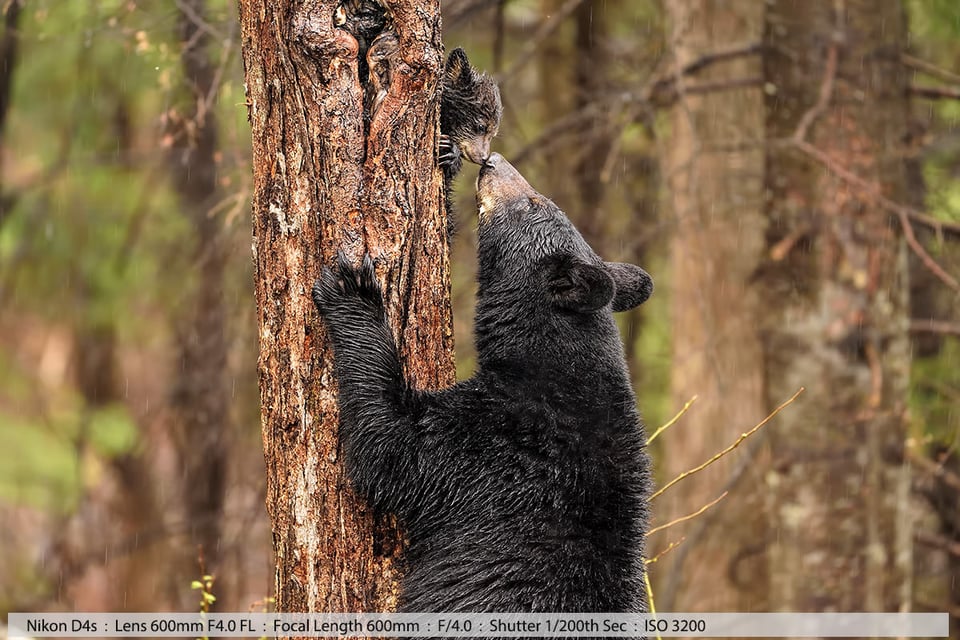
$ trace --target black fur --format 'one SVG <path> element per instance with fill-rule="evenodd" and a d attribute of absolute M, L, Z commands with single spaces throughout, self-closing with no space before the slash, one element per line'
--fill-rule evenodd
<path fill-rule="evenodd" d="M 340 436 L 347 470 L 357 490 L 377 509 L 399 515 L 410 539 L 400 610 L 414 612 L 646 612 L 643 553 L 651 480 L 644 436 L 612 311 L 642 303 L 653 289 L 649 276 L 637 266 L 602 262 L 556 206 L 537 192 L 497 153 L 480 172 L 480 276 L 476 324 L 479 370 L 474 377 L 440 392 L 416 391 L 405 382 L 370 257 L 356 270 L 342 254 L 335 268 L 325 268 L 312 296 L 333 342 L 341 411 Z"/>

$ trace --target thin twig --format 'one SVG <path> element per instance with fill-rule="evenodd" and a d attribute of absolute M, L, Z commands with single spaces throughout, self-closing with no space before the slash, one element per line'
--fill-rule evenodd
<path fill-rule="evenodd" d="M 648 446 L 662 433 L 678 421 L 695 402 L 698 398 L 698 395 L 694 395 L 688 400 L 680 411 L 666 423 L 657 429 L 647 440 L 646 445 Z"/>
<path fill-rule="evenodd" d="M 959 475 L 939 464 L 921 455 L 910 449 L 906 449 L 906 456 L 909 462 L 923 471 L 934 477 L 953 489 L 960 491 L 960 475 Z"/>
<path fill-rule="evenodd" d="M 751 76 L 711 82 L 704 82 L 696 84 L 687 84 L 685 87 L 685 93 L 698 95 L 734 89 L 762 86 L 765 82 L 762 76 Z M 655 103 L 659 107 L 659 103 Z"/>
<path fill-rule="evenodd" d="M 546 40 L 559 28 L 563 21 L 573 13 L 585 0 L 567 0 L 556 12 L 542 23 L 506 72 L 497 76 L 497 81 L 501 83 L 507 82 L 523 68 L 537 52 L 542 43 Z"/>
<path fill-rule="evenodd" d="M 648 599 L 650 614 L 656 615 L 656 610 L 651 582 L 650 581 L 648 572 L 644 572 L 644 584 Z M 661 636 L 659 631 L 656 631 L 656 636 L 657 640 L 662 640 Z"/>
<path fill-rule="evenodd" d="M 567 134 L 582 133 L 583 126 L 593 121 L 600 113 L 598 105 L 592 103 L 584 108 L 565 115 L 549 125 L 535 138 L 521 149 L 511 158 L 511 162 L 517 165 L 522 164 L 533 151 L 543 152 L 549 143 L 555 143 L 563 136 Z"/>
<path fill-rule="evenodd" d="M 651 500 L 656 498 L 672 486 L 683 479 L 692 475 L 704 469 L 738 447 L 742 442 L 764 426 L 783 409 L 792 403 L 806 389 L 802 386 L 792 397 L 780 405 L 764 419 L 748 431 L 740 434 L 736 441 L 718 453 L 702 464 L 690 470 L 683 472 L 658 490 L 651 496 Z"/>
<path fill-rule="evenodd" d="M 838 46 L 833 42 L 828 49 L 826 66 L 817 101 L 811 108 L 804 113 L 792 137 L 795 142 L 799 143 L 804 141 L 812 124 L 823 112 L 829 104 L 833 91 L 836 76 L 838 55 Z"/>
<path fill-rule="evenodd" d="M 934 64 L 907 54 L 901 54 L 901 62 L 905 65 L 941 81 L 954 84 L 960 85 L 960 76 L 948 70 L 942 68 Z"/>
<path fill-rule="evenodd" d="M 960 89 L 941 87 L 910 85 L 906 88 L 909 94 L 918 97 L 933 100 L 945 99 L 954 100 L 960 100 Z"/>
<path fill-rule="evenodd" d="M 820 162 L 845 181 L 862 189 L 866 195 L 881 206 L 896 214 L 899 219 L 907 243 L 930 271 L 960 295 L 960 283 L 946 272 L 929 254 L 917 239 L 910 221 L 912 216 L 909 209 L 882 196 L 879 188 L 833 161 L 828 155 L 806 141 L 810 126 L 826 108 L 832 95 L 837 71 L 838 49 L 836 43 L 832 43 L 828 51 L 826 66 L 817 101 L 802 117 L 790 140 L 796 148 Z"/>
<path fill-rule="evenodd" d="M 910 319 L 910 331 L 917 333 L 936 333 L 950 335 L 960 336 L 960 323 L 955 323 L 930 319 Z"/>
<path fill-rule="evenodd" d="M 944 536 L 922 531 L 917 531 L 914 535 L 915 542 L 943 550 L 950 554 L 960 558 L 960 542 L 951 539 Z"/>
<path fill-rule="evenodd" d="M 645 565 L 651 565 L 655 563 L 686 540 L 685 536 L 678 540 L 671 542 L 668 546 L 653 557 L 648 559 L 644 559 Z"/>
<path fill-rule="evenodd" d="M 898 216 L 907 243 L 930 271 L 955 292 L 960 294 L 960 283 L 943 269 L 928 253 L 917 239 L 910 221 L 909 208 L 892 201 L 882 195 L 876 185 L 872 184 L 843 167 L 826 154 L 809 143 L 804 141 L 794 141 L 795 148 L 815 159 L 850 184 L 859 188 L 866 196 L 877 204 Z"/>
<path fill-rule="evenodd" d="M 700 515 L 716 504 L 728 495 L 728 492 L 724 492 L 717 498 L 703 506 L 695 512 L 675 519 L 669 522 L 651 529 L 647 534 L 649 536 L 655 533 L 666 529 L 676 524 L 690 520 Z"/>
<path fill-rule="evenodd" d="M 223 41 L 225 37 L 222 33 L 205 20 L 198 12 L 194 6 L 184 0 L 175 0 L 178 9 L 196 26 L 198 30 L 206 33 L 217 40 Z"/>
<path fill-rule="evenodd" d="M 709 66 L 723 61 L 756 54 L 763 51 L 763 44 L 758 42 L 736 45 L 727 49 L 719 50 L 707 53 L 686 64 L 679 71 L 679 75 L 675 69 L 670 69 L 668 74 L 659 74 L 648 83 L 641 92 L 643 101 L 651 101 L 658 93 L 676 94 L 677 76 L 683 76 L 692 75 Z"/>

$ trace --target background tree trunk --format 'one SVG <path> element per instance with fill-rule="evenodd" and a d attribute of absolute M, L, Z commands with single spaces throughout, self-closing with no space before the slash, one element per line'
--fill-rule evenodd
<path fill-rule="evenodd" d="M 770 539 L 771 610 L 816 611 L 893 611 L 909 609 L 912 584 L 908 470 L 903 460 L 910 353 L 908 338 L 906 253 L 895 218 L 809 155 L 810 148 L 841 168 L 881 186 L 884 197 L 905 202 L 904 144 L 907 124 L 906 72 L 899 62 L 905 31 L 902 5 L 894 0 L 805 3 L 778 0 L 768 3 L 766 77 L 769 86 L 767 132 L 771 139 L 791 138 L 800 132 L 812 147 L 792 145 L 777 148 L 769 156 L 767 188 L 770 192 L 767 260 L 758 284 L 768 305 L 762 316 L 768 401 L 771 405 L 803 384 L 808 390 L 771 429 L 773 468 L 768 478 L 771 526 L 778 534 Z"/>
<path fill-rule="evenodd" d="M 743 55 L 716 63 L 686 77 L 676 72 L 678 99 L 670 114 L 670 134 L 663 171 L 675 224 L 671 250 L 671 289 L 673 348 L 671 391 L 675 411 L 696 394 L 700 400 L 664 438 L 665 455 L 658 467 L 664 482 L 712 457 L 764 416 L 761 346 L 753 321 L 759 307 L 750 283 L 762 252 L 763 206 L 763 95 L 758 81 L 743 88 L 741 81 L 760 78 L 761 63 L 757 55 Z M 674 527 L 653 544 L 660 549 L 686 535 L 687 541 L 656 572 L 664 578 L 655 593 L 663 610 L 764 610 L 766 585 L 754 576 L 764 575 L 754 551 L 763 538 L 762 503 L 757 492 L 747 488 L 760 483 L 754 449 L 747 446 L 674 487 L 654 504 L 658 524 L 692 512 L 731 488 L 731 496 L 685 527 Z M 761 41 L 764 3 L 707 3 L 696 0 L 677 0 L 666 4 L 675 71 L 724 49 Z M 708 93 L 688 92 L 686 88 L 713 82 L 719 89 Z M 738 574 L 752 577 L 737 581 Z"/>
<path fill-rule="evenodd" d="M 3 30 L 0 39 L 0 229 L 15 203 L 15 194 L 7 193 L 4 178 L 5 133 L 12 98 L 13 78 L 18 60 L 18 45 L 19 35 L 18 26 L 22 8 L 21 0 L 10 0 L 5 6 L 3 12 Z"/>
<path fill-rule="evenodd" d="M 438 125 L 438 83 L 442 60 L 438 1 L 396 0 L 386 3 L 401 47 L 386 98 L 365 127 L 356 40 L 332 24 L 336 0 L 240 0 L 242 44 L 253 145 L 254 179 L 253 214 L 255 284 L 260 332 L 259 370 L 263 436 L 268 479 L 267 500 L 277 560 L 277 609 L 283 611 L 351 611 L 391 609 L 396 601 L 398 534 L 381 526 L 375 531 L 373 513 L 350 492 L 340 465 L 337 442 L 337 412 L 331 350 L 310 298 L 310 289 L 323 263 L 331 264 L 339 247 L 358 262 L 364 250 L 374 257 L 407 376 L 422 387 L 446 386 L 454 381 L 447 244 L 441 209 L 442 183 L 436 160 Z"/>
<path fill-rule="evenodd" d="M 177 32 L 182 47 L 181 62 L 186 88 L 183 113 L 171 112 L 169 133 L 173 141 L 168 167 L 182 211 L 193 234 L 191 273 L 174 329 L 178 361 L 171 381 L 172 429 L 180 467 L 181 501 L 187 528 L 186 544 L 182 544 L 181 576 L 201 576 L 199 560 L 202 556 L 204 571 L 216 577 L 220 567 L 222 527 L 230 443 L 231 413 L 228 379 L 228 333 L 224 286 L 227 247 L 221 216 L 211 214 L 218 197 L 218 133 L 214 107 L 218 90 L 216 72 L 207 48 L 209 36 L 204 29 L 205 0 L 182 0 L 179 5 Z M 214 587 L 220 602 L 226 602 L 224 580 Z"/>

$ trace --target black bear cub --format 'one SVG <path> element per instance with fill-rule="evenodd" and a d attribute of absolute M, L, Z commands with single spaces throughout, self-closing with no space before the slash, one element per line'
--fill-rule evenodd
<path fill-rule="evenodd" d="M 401 612 L 646 612 L 643 552 L 651 477 L 645 442 L 613 313 L 644 303 L 652 291 L 652 279 L 638 266 L 604 262 L 591 249 L 559 208 L 537 192 L 498 154 L 491 155 L 478 178 L 479 228 L 479 285 L 475 328 L 480 367 L 474 377 L 440 392 L 417 391 L 405 381 L 370 257 L 357 270 L 342 254 L 335 268 L 325 268 L 312 294 L 331 336 L 340 391 L 341 441 L 347 471 L 355 487 L 375 508 L 398 515 L 409 539 Z"/>
<path fill-rule="evenodd" d="M 481 166 L 489 156 L 491 142 L 498 132 L 502 113 L 502 104 L 498 87 L 494 79 L 472 67 L 463 49 L 458 47 L 449 54 L 443 73 L 441 109 L 441 146 L 440 163 L 447 185 L 462 169 L 462 157 Z"/>

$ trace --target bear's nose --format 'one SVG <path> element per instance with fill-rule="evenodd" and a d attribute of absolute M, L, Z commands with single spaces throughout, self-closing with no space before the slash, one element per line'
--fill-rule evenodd
<path fill-rule="evenodd" d="M 494 172 L 506 162 L 501 154 L 495 152 L 491 154 L 484 160 L 479 173 L 478 179 L 489 173 Z"/>
<path fill-rule="evenodd" d="M 487 157 L 484 163 L 484 167 L 496 168 L 501 165 L 504 160 L 503 156 L 495 151 Z"/>

